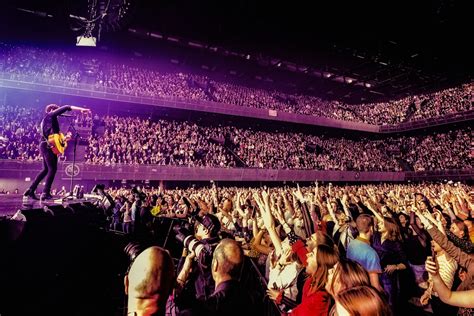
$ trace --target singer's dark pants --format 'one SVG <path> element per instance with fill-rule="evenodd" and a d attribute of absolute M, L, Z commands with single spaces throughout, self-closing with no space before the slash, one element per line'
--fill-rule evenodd
<path fill-rule="evenodd" d="M 58 158 L 51 150 L 46 142 L 42 142 L 40 145 L 40 151 L 42 155 L 43 159 L 43 168 L 39 174 L 36 177 L 34 181 L 30 187 L 30 191 L 33 192 L 36 190 L 40 182 L 46 177 L 46 182 L 43 191 L 46 194 L 50 194 L 52 184 L 57 171 Z"/>

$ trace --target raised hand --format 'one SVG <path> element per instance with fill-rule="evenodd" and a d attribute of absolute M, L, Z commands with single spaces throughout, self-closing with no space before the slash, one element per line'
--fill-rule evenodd
<path fill-rule="evenodd" d="M 265 205 L 269 206 L 270 198 L 270 194 L 268 189 L 266 189 L 262 191 L 262 199 L 265 204 Z"/>
<path fill-rule="evenodd" d="M 347 205 L 348 196 L 345 192 L 342 197 L 341 202 L 343 205 Z"/>
<path fill-rule="evenodd" d="M 264 210 L 264 203 L 259 193 L 258 192 L 254 192 L 253 194 L 253 198 L 254 200 L 257 204 L 261 212 L 265 211 Z"/>
<path fill-rule="evenodd" d="M 276 289 L 267 289 L 267 294 L 270 299 L 274 301 L 277 299 L 280 294 L 280 291 Z"/>
<path fill-rule="evenodd" d="M 299 186 L 299 184 L 297 184 L 297 189 L 293 191 L 293 195 L 302 203 L 306 202 L 305 201 L 304 197 Z"/>
<path fill-rule="evenodd" d="M 438 275 L 439 271 L 438 266 L 435 260 L 437 260 L 431 256 L 428 256 L 426 261 L 425 264 L 425 268 L 431 276 L 435 276 Z"/>
<path fill-rule="evenodd" d="M 433 226 L 431 222 L 431 221 L 426 218 L 423 214 L 423 213 L 419 211 L 419 210 L 415 208 L 417 207 L 413 207 L 413 209 L 420 220 L 425 227 L 425 229 L 433 228 L 431 227 Z"/>

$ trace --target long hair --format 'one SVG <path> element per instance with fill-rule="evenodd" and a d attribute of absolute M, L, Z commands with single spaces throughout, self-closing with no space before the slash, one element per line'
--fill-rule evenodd
<path fill-rule="evenodd" d="M 339 260 L 339 255 L 336 246 L 330 246 L 323 244 L 321 244 L 316 247 L 317 248 L 316 259 L 317 267 L 316 272 L 312 275 L 310 275 L 311 281 L 310 294 L 325 288 L 328 278 L 328 270 L 334 266 Z"/>
<path fill-rule="evenodd" d="M 401 241 L 402 239 L 399 226 L 398 225 L 396 221 L 392 218 L 388 217 L 384 217 L 384 224 L 386 232 L 385 233 L 387 237 L 388 240 L 395 241 Z"/>
<path fill-rule="evenodd" d="M 333 247 L 335 244 L 333 240 L 329 235 L 325 233 L 320 230 L 319 230 L 315 233 L 317 237 L 317 244 L 319 245 L 323 244 L 328 246 Z"/>
<path fill-rule="evenodd" d="M 370 285 L 370 280 L 367 271 L 358 263 L 349 259 L 341 259 L 339 263 L 335 265 L 332 280 L 329 285 L 328 290 L 333 296 L 337 294 L 334 288 L 334 284 L 338 284 L 339 288 L 337 292 L 341 292 L 347 289 L 357 286 Z"/>
<path fill-rule="evenodd" d="M 369 286 L 357 286 L 341 292 L 336 296 L 336 303 L 338 303 L 352 316 L 391 316 L 392 312 L 388 303 L 375 289 Z"/>

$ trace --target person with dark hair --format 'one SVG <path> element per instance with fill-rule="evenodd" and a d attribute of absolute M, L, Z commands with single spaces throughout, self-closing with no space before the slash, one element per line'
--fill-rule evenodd
<path fill-rule="evenodd" d="M 427 231 L 435 242 L 451 257 L 467 272 L 455 291 L 451 291 L 446 285 L 439 274 L 439 262 L 435 261 L 431 258 L 427 259 L 426 265 L 426 269 L 432 277 L 433 281 L 433 290 L 437 292 L 441 301 L 447 304 L 460 307 L 458 311 L 458 315 L 472 315 L 474 311 L 474 305 L 472 300 L 474 289 L 474 256 L 464 252 L 450 241 L 423 213 L 417 211 L 417 215 L 426 227 Z"/>
<path fill-rule="evenodd" d="M 439 266 L 436 261 L 436 259 L 429 257 L 426 262 L 426 269 L 429 273 L 432 278 L 434 286 L 434 290 L 438 293 L 440 299 L 443 303 L 463 308 L 458 312 L 458 315 L 472 315 L 474 307 L 474 289 L 470 288 L 462 290 L 452 291 L 445 283 L 439 271 Z M 471 276 L 471 285 L 472 283 L 472 274 Z"/>
<path fill-rule="evenodd" d="M 431 256 L 427 257 L 427 261 L 431 259 L 437 263 L 438 268 L 438 273 L 447 288 L 451 289 L 453 284 L 458 265 L 456 261 L 445 252 L 435 240 L 431 241 L 434 257 Z M 427 289 L 420 298 L 420 303 L 423 305 L 427 305 L 429 300 L 434 315 L 455 315 L 457 310 L 441 301 L 437 292 L 433 290 L 434 284 L 433 275 L 428 279 Z"/>
<path fill-rule="evenodd" d="M 383 217 L 383 220 L 379 222 L 380 231 L 375 233 L 372 242 L 372 246 L 376 251 L 379 256 L 381 266 L 383 270 L 381 277 L 383 287 L 388 296 L 389 303 L 395 310 L 400 304 L 400 270 L 404 270 L 407 269 L 408 263 L 406 255 L 401 243 L 402 239 L 399 228 L 395 220 L 389 217 Z"/>
<path fill-rule="evenodd" d="M 405 241 L 409 239 L 410 239 L 411 235 L 410 226 L 410 216 L 404 213 L 398 213 L 400 214 L 396 214 L 400 228 L 400 232 L 403 239 Z"/>
<path fill-rule="evenodd" d="M 203 250 L 198 253 L 195 253 L 187 248 L 183 248 L 183 256 L 178 266 L 180 271 L 177 278 L 178 288 L 175 299 L 176 305 L 180 311 L 180 315 L 188 315 L 189 311 L 195 305 L 196 301 L 205 300 L 214 292 L 215 284 L 212 277 L 211 268 L 213 253 L 219 242 L 218 234 L 220 230 L 221 226 L 217 217 L 211 214 L 207 214 L 201 217 L 197 217 L 195 225 L 195 232 L 194 237 L 203 246 Z"/>
<path fill-rule="evenodd" d="M 58 158 L 56 153 L 53 151 L 53 147 L 50 143 L 49 138 L 52 135 L 61 133 L 59 125 L 58 116 L 68 111 L 75 110 L 80 111 L 83 113 L 90 113 L 90 110 L 85 108 L 74 106 L 68 106 L 68 105 L 60 107 L 55 104 L 48 104 L 45 109 L 46 114 L 42 120 L 40 126 L 42 139 L 39 146 L 43 161 L 43 168 L 28 189 L 24 192 L 23 196 L 27 198 L 38 199 L 35 194 L 35 192 L 40 182 L 46 177 L 45 185 L 40 199 L 46 200 L 52 198 L 51 192 L 51 188 L 57 169 Z"/>
<path fill-rule="evenodd" d="M 133 261 L 127 274 L 124 279 L 125 293 L 128 297 L 127 304 L 127 315 L 165 315 L 166 303 L 175 282 L 175 273 L 172 259 L 168 251 L 157 246 L 153 246 L 146 249 L 137 256 Z"/>

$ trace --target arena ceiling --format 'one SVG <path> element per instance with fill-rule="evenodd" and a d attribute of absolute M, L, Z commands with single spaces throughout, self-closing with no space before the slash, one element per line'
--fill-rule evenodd
<path fill-rule="evenodd" d="M 110 0 L 115 8 L 128 2 L 127 11 L 120 23 L 111 22 L 104 26 L 101 42 L 113 41 L 118 42 L 132 35 L 130 30 L 139 30 L 176 38 L 187 43 L 191 41 L 240 53 L 250 62 L 269 68 L 269 72 L 292 72 L 298 85 L 321 87 L 315 90 L 324 97 L 342 99 L 348 102 L 368 102 L 434 90 L 472 79 L 472 58 L 469 2 L 449 0 L 419 1 L 312 1 L 280 4 L 275 2 L 248 0 L 233 1 L 133 0 Z M 74 23 L 67 14 L 85 15 L 87 6 L 93 0 L 7 0 L 1 11 L 1 34 L 13 36 L 29 34 L 36 38 L 70 41 Z M 98 4 L 108 5 L 108 0 L 96 0 Z"/>

